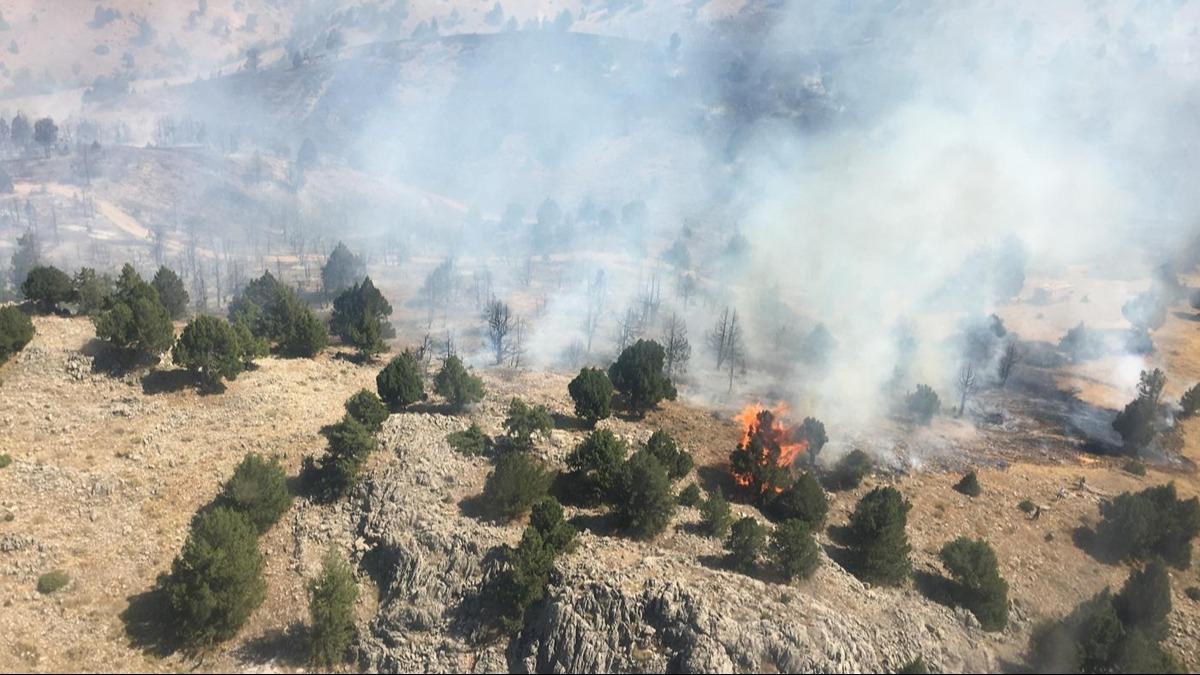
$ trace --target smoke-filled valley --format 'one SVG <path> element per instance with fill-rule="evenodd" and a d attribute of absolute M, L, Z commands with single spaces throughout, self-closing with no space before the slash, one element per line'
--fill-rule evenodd
<path fill-rule="evenodd" d="M 1186 2 L 526 2 L 367 0 L 11 3 L 0 6 L 0 571 L 0 669 L 462 671 L 1159 672 L 1200 668 L 1200 582 L 1190 558 L 1200 523 L 1196 413 L 1200 408 L 1200 203 L 1192 186 L 1200 140 L 1200 83 L 1194 55 L 1200 8 Z"/>

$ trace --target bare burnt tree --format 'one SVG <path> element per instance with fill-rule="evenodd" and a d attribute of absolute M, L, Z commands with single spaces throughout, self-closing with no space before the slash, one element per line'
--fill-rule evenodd
<path fill-rule="evenodd" d="M 423 283 L 420 294 L 427 309 L 427 325 L 432 325 L 435 312 L 440 307 L 443 312 L 443 318 L 453 295 L 454 283 L 453 258 L 447 258 L 429 273 Z"/>
<path fill-rule="evenodd" d="M 725 331 L 725 354 L 724 358 L 728 373 L 728 391 L 732 392 L 733 381 L 736 373 L 745 372 L 747 357 L 744 342 L 740 325 L 737 320 L 736 311 L 734 311 Z"/>
<path fill-rule="evenodd" d="M 957 380 L 957 384 L 960 395 L 960 404 L 958 409 L 957 416 L 961 417 L 965 410 L 965 405 L 969 396 L 974 392 L 977 386 L 977 379 L 974 365 L 969 361 L 961 367 Z"/>
<path fill-rule="evenodd" d="M 594 338 L 600 322 L 603 311 L 606 292 L 606 285 L 605 274 L 603 270 L 598 270 L 595 276 L 588 282 L 587 293 L 587 313 L 584 326 L 584 331 L 586 343 L 585 347 L 588 354 L 592 351 Z"/>
<path fill-rule="evenodd" d="M 1024 350 L 1022 350 L 1015 339 L 1012 339 L 1007 342 L 998 364 L 997 376 L 1000 386 L 1004 387 L 1017 366 L 1023 359 L 1025 355 Z"/>
<path fill-rule="evenodd" d="M 734 343 L 741 340 L 740 327 L 736 310 L 731 310 L 727 307 L 722 312 L 716 324 L 708 337 L 708 345 L 716 360 L 716 367 L 719 371 L 727 362 L 731 354 Z"/>
<path fill-rule="evenodd" d="M 494 355 L 494 364 L 498 366 L 503 364 L 506 356 L 507 340 L 514 326 L 514 319 L 507 304 L 497 299 L 493 299 L 489 303 L 484 313 L 484 319 L 487 325 L 488 337 L 490 345 Z"/>
<path fill-rule="evenodd" d="M 444 361 L 453 356 L 457 356 L 457 351 L 452 331 L 447 330 L 443 341 L 442 342 L 442 360 Z"/>
<path fill-rule="evenodd" d="M 691 347 L 687 337 L 687 325 L 677 314 L 672 313 L 665 322 L 662 338 L 665 353 L 664 368 L 667 376 L 673 378 L 686 372 L 687 365 L 691 354 Z"/>
<path fill-rule="evenodd" d="M 661 294 L 659 280 L 656 273 L 648 283 L 642 293 L 640 299 L 641 308 L 640 311 L 640 316 L 644 325 L 653 325 L 656 321 L 658 312 L 661 302 Z"/>
<path fill-rule="evenodd" d="M 477 310 L 482 310 L 487 302 L 494 296 L 492 277 L 491 271 L 485 267 L 472 272 L 472 287 L 474 304 Z"/>
<path fill-rule="evenodd" d="M 507 350 L 508 365 L 512 368 L 521 368 L 523 364 L 526 350 L 526 343 L 527 323 L 524 318 L 518 318 L 515 322 L 512 334 Z"/>
<path fill-rule="evenodd" d="M 618 327 L 616 343 L 617 351 L 619 353 L 632 344 L 642 335 L 643 327 L 643 319 L 636 306 L 629 306 L 618 322 Z"/>
<path fill-rule="evenodd" d="M 191 296 L 193 300 L 196 312 L 201 313 L 206 312 L 208 308 L 207 297 L 207 286 L 204 273 L 202 268 L 194 268 L 192 275 L 192 287 Z"/>

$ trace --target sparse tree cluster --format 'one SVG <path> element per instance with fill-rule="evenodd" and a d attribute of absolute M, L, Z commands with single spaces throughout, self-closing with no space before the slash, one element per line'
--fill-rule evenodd
<path fill-rule="evenodd" d="M 482 401 L 484 390 L 482 379 L 465 368 L 458 357 L 451 355 L 445 359 L 442 367 L 436 375 L 434 381 L 434 391 L 448 402 L 452 409 L 456 411 L 462 411 L 466 406 Z"/>
<path fill-rule="evenodd" d="M 126 264 L 116 284 L 116 289 L 103 311 L 93 317 L 97 337 L 108 342 L 132 359 L 155 358 L 171 346 L 175 339 L 174 329 L 169 313 L 159 300 L 157 291 L 140 277 L 131 265 Z"/>
<path fill-rule="evenodd" d="M 361 423 L 372 433 L 377 433 L 390 414 L 386 405 L 374 392 L 367 389 L 362 389 L 347 399 L 344 406 L 347 413 Z"/>
<path fill-rule="evenodd" d="M 548 493 L 553 475 L 535 458 L 528 453 L 519 451 L 511 451 L 500 456 L 493 471 L 487 475 L 482 494 L 482 501 L 489 514 L 497 520 L 510 521 L 527 514 L 532 506 Z"/>
<path fill-rule="evenodd" d="M 365 275 L 365 266 L 361 258 L 352 252 L 343 242 L 339 241 L 329 256 L 321 271 L 321 282 L 327 297 L 332 297 L 340 294 L 360 282 Z M 307 144 L 301 148 L 301 157 L 306 157 L 305 148 L 310 148 L 312 158 L 315 163 L 315 149 L 306 138 Z"/>
<path fill-rule="evenodd" d="M 940 409 L 940 399 L 932 388 L 924 384 L 919 384 L 914 391 L 906 397 L 906 407 L 915 422 L 922 425 L 928 425 Z"/>
<path fill-rule="evenodd" d="M 269 529 L 289 506 L 291 500 L 283 470 L 277 461 L 248 454 L 224 486 L 212 506 L 201 511 L 193 521 L 187 540 L 160 587 L 170 613 L 170 623 L 178 638 L 192 650 L 202 650 L 234 636 L 265 597 L 264 560 L 258 548 L 258 536 Z"/>
<path fill-rule="evenodd" d="M 254 336 L 264 339 L 275 346 L 285 356 L 312 358 L 328 345 L 328 333 L 323 323 L 299 297 L 294 289 L 280 282 L 269 272 L 265 272 L 262 276 L 248 283 L 242 291 L 229 305 L 228 317 L 231 324 L 244 323 Z"/>
<path fill-rule="evenodd" d="M 575 530 L 564 520 L 562 507 L 552 498 L 546 497 L 537 502 L 532 508 L 530 520 L 517 547 L 502 547 L 500 557 L 500 570 L 493 578 L 487 593 L 490 607 L 504 630 L 515 631 L 524 625 L 524 617 L 528 608 L 543 597 L 557 557 L 572 550 L 575 542 Z"/>
<path fill-rule="evenodd" d="M 392 314 L 392 307 L 374 285 L 369 276 L 360 283 L 354 282 L 338 295 L 333 304 L 333 310 L 330 322 L 330 331 L 345 343 L 355 347 L 362 358 L 368 358 L 386 349 L 384 339 L 394 336 L 394 330 L 386 318 Z"/>
<path fill-rule="evenodd" d="M 1070 614 L 1058 622 L 1043 624 L 1036 628 L 1031 643 L 1031 667 L 1037 672 L 1078 673 L 1163 673 L 1184 672 L 1178 660 L 1160 644 L 1166 636 L 1167 617 L 1172 609 L 1170 583 L 1166 570 L 1161 563 L 1152 562 L 1143 569 L 1134 571 L 1118 594 L 1113 595 L 1108 588 L 1081 604 Z"/>
<path fill-rule="evenodd" d="M 1107 554 L 1119 559 L 1147 560 L 1157 556 L 1182 568 L 1190 566 L 1192 541 L 1200 532 L 1200 501 L 1195 497 L 1185 500 L 1178 498 L 1173 482 L 1134 493 L 1124 493 L 1110 501 L 1102 502 L 1100 508 L 1101 521 L 1096 529 L 1096 544 Z"/>
<path fill-rule="evenodd" d="M 54 266 L 38 266 L 30 269 L 21 287 L 21 291 L 24 297 L 32 303 L 40 311 L 44 313 L 52 313 L 60 311 L 60 306 L 73 300 L 75 296 L 74 284 L 69 276 Z"/>

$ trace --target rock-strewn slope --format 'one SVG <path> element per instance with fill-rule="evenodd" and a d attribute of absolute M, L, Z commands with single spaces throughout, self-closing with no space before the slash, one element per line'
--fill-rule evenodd
<path fill-rule="evenodd" d="M 1003 637 L 984 633 L 968 613 L 931 603 L 913 590 L 870 589 L 828 559 L 814 578 L 798 586 L 770 583 L 719 569 L 719 543 L 690 533 L 699 514 L 682 508 L 673 530 L 649 545 L 609 533 L 581 532 L 578 550 L 560 559 L 557 576 L 545 601 L 533 607 L 524 630 L 512 639 L 492 637 L 480 619 L 479 592 L 496 546 L 517 541 L 520 527 L 499 527 L 470 516 L 469 499 L 477 494 L 490 465 L 484 460 L 461 457 L 448 448 L 443 436 L 466 425 L 466 421 L 437 415 L 409 414 L 390 418 L 381 443 L 396 456 L 364 481 L 354 497 L 363 567 L 378 577 L 382 605 L 357 647 L 361 667 L 379 671 L 654 672 L 708 672 L 761 670 L 843 672 L 892 670 L 919 654 L 934 666 L 950 670 L 995 670 Z"/>

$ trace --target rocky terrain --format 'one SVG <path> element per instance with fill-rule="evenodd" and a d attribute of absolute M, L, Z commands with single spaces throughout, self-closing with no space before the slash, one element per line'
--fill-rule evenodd
<path fill-rule="evenodd" d="M 500 638 L 479 623 L 478 592 L 499 544 L 516 544 L 520 525 L 500 526 L 476 518 L 469 507 L 490 468 L 486 460 L 457 455 L 444 438 L 473 420 L 497 434 L 507 399 L 516 394 L 568 415 L 565 374 L 484 370 L 489 395 L 466 416 L 450 417 L 431 407 L 390 417 L 366 477 L 347 502 L 324 506 L 301 499 L 261 541 L 268 560 L 268 599 L 235 640 L 197 662 L 157 649 L 144 612 L 145 596 L 180 547 L 189 520 L 248 450 L 279 455 L 294 475 L 304 455 L 320 451 L 319 427 L 339 417 L 343 399 L 362 386 L 371 386 L 377 368 L 326 355 L 317 361 L 268 359 L 230 384 L 225 394 L 204 397 L 177 383 L 169 362 L 142 376 L 119 379 L 92 370 L 92 327 L 86 319 L 36 318 L 38 334 L 26 350 L 0 370 L 0 445 L 15 461 L 0 472 L 0 669 L 44 672 L 64 669 L 201 670 L 287 668 L 303 666 L 304 585 L 331 544 L 353 556 L 365 589 L 358 608 L 360 637 L 354 649 L 359 669 L 382 670 L 578 672 L 584 670 L 761 670 L 846 672 L 891 669 L 918 655 L 945 671 L 1004 670 L 1019 663 L 1035 622 L 1060 616 L 1105 585 L 1120 585 L 1128 568 L 1098 562 L 1070 543 L 1073 529 L 1097 521 L 1097 504 L 1106 496 L 1175 478 L 1185 495 L 1196 493 L 1191 474 L 1126 475 L 1112 462 L 1076 455 L 1074 461 L 1020 462 L 979 472 L 985 495 L 973 500 L 951 490 L 956 473 L 923 472 L 879 474 L 856 491 L 832 495 L 831 525 L 843 525 L 858 496 L 878 482 L 893 482 L 915 504 L 908 520 L 918 582 L 898 589 L 867 587 L 836 564 L 836 545 L 823 535 L 823 563 L 814 578 L 794 586 L 724 570 L 719 543 L 694 534 L 698 512 L 682 508 L 668 532 L 651 542 L 636 542 L 610 530 L 600 512 L 569 511 L 581 531 L 579 549 L 561 559 L 546 601 L 536 606 L 525 629 L 512 638 Z M 1001 633 L 984 633 L 969 613 L 932 602 L 921 591 L 920 579 L 940 573 L 936 549 L 959 533 L 990 539 L 1011 586 L 1012 622 Z M 719 459 L 739 433 L 725 417 L 682 402 L 669 404 L 638 423 L 617 419 L 602 422 L 633 443 L 645 439 L 653 428 L 678 429 L 701 463 L 692 479 L 710 490 L 724 478 Z M 1200 610 L 1182 591 L 1197 582 L 1195 570 L 1173 571 L 1174 607 L 1167 645 L 1195 668 Z M 557 463 L 584 432 L 565 423 L 537 451 Z M 64 591 L 42 596 L 33 588 L 40 573 L 62 568 L 72 580 Z M 1042 506 L 1042 516 L 1032 521 L 1015 506 L 1026 497 Z M 1173 320 L 1164 331 L 1169 338 L 1185 327 Z M 1187 373 L 1190 360 L 1172 365 Z"/>

